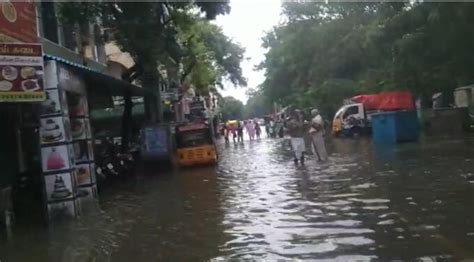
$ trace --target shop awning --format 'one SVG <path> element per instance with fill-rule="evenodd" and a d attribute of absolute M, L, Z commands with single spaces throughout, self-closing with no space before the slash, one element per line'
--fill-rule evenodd
<path fill-rule="evenodd" d="M 45 54 L 44 57 L 50 60 L 54 60 L 64 64 L 68 66 L 79 74 L 83 76 L 86 82 L 88 89 L 93 88 L 92 93 L 104 93 L 108 94 L 112 96 L 122 96 L 128 92 L 133 96 L 144 96 L 145 91 L 142 88 L 119 79 L 117 79 L 102 72 L 97 71 L 82 65 L 68 61 L 64 59 L 50 55 Z M 103 90 L 97 90 L 99 89 L 105 89 Z"/>

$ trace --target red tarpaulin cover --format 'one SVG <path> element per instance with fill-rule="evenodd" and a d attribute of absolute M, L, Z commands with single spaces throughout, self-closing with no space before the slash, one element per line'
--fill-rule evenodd
<path fill-rule="evenodd" d="M 351 98 L 351 100 L 357 103 L 362 103 L 366 109 L 371 110 L 396 110 L 413 109 L 415 108 L 413 96 L 411 92 L 405 91 L 398 91 L 396 92 L 386 92 L 378 94 L 372 95 L 361 95 Z"/>

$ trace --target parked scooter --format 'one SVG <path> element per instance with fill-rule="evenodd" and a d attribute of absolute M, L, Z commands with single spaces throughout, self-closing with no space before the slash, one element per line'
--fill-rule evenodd
<path fill-rule="evenodd" d="M 126 153 L 120 153 L 120 144 L 114 144 L 109 138 L 102 141 L 96 147 L 98 152 L 96 159 L 96 170 L 98 182 L 100 184 L 111 182 L 121 177 L 125 177 L 133 175 L 136 164 L 136 160 L 138 155 L 138 150 L 136 147 L 132 147 L 130 151 Z"/>

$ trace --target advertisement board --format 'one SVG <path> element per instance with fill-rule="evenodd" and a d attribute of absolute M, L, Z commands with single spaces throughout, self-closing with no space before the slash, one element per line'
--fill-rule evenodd
<path fill-rule="evenodd" d="M 4 0 L 0 2 L 0 42 L 16 42 L 33 43 L 37 42 L 36 10 L 34 1 L 12 1 Z"/>
<path fill-rule="evenodd" d="M 145 128 L 141 130 L 142 134 L 142 155 L 148 158 L 169 158 L 169 151 L 168 128 L 165 126 L 151 126 Z"/>
<path fill-rule="evenodd" d="M 44 73 L 43 68 L 43 59 L 42 46 L 38 44 L 8 43 L 0 44 L 0 102 L 20 102 L 43 101 L 45 100 L 45 94 L 43 84 L 43 77 Z"/>

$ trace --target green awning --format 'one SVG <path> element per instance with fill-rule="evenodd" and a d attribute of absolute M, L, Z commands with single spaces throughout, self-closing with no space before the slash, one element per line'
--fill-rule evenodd
<path fill-rule="evenodd" d="M 44 57 L 47 59 L 54 60 L 64 64 L 69 67 L 79 75 L 83 76 L 87 86 L 88 90 L 92 90 L 92 93 L 104 94 L 112 96 L 122 96 L 128 92 L 133 96 L 144 96 L 145 91 L 142 88 L 122 80 L 113 77 L 98 71 L 92 69 L 82 65 L 68 61 L 64 59 L 50 55 L 45 54 Z"/>
<path fill-rule="evenodd" d="M 124 108 L 121 104 L 120 106 L 116 106 L 112 108 L 93 110 L 90 113 L 91 119 L 95 120 L 99 120 L 112 119 L 121 118 L 123 113 Z M 132 107 L 132 117 L 137 116 L 143 116 L 145 115 L 144 104 L 137 104 Z"/>

